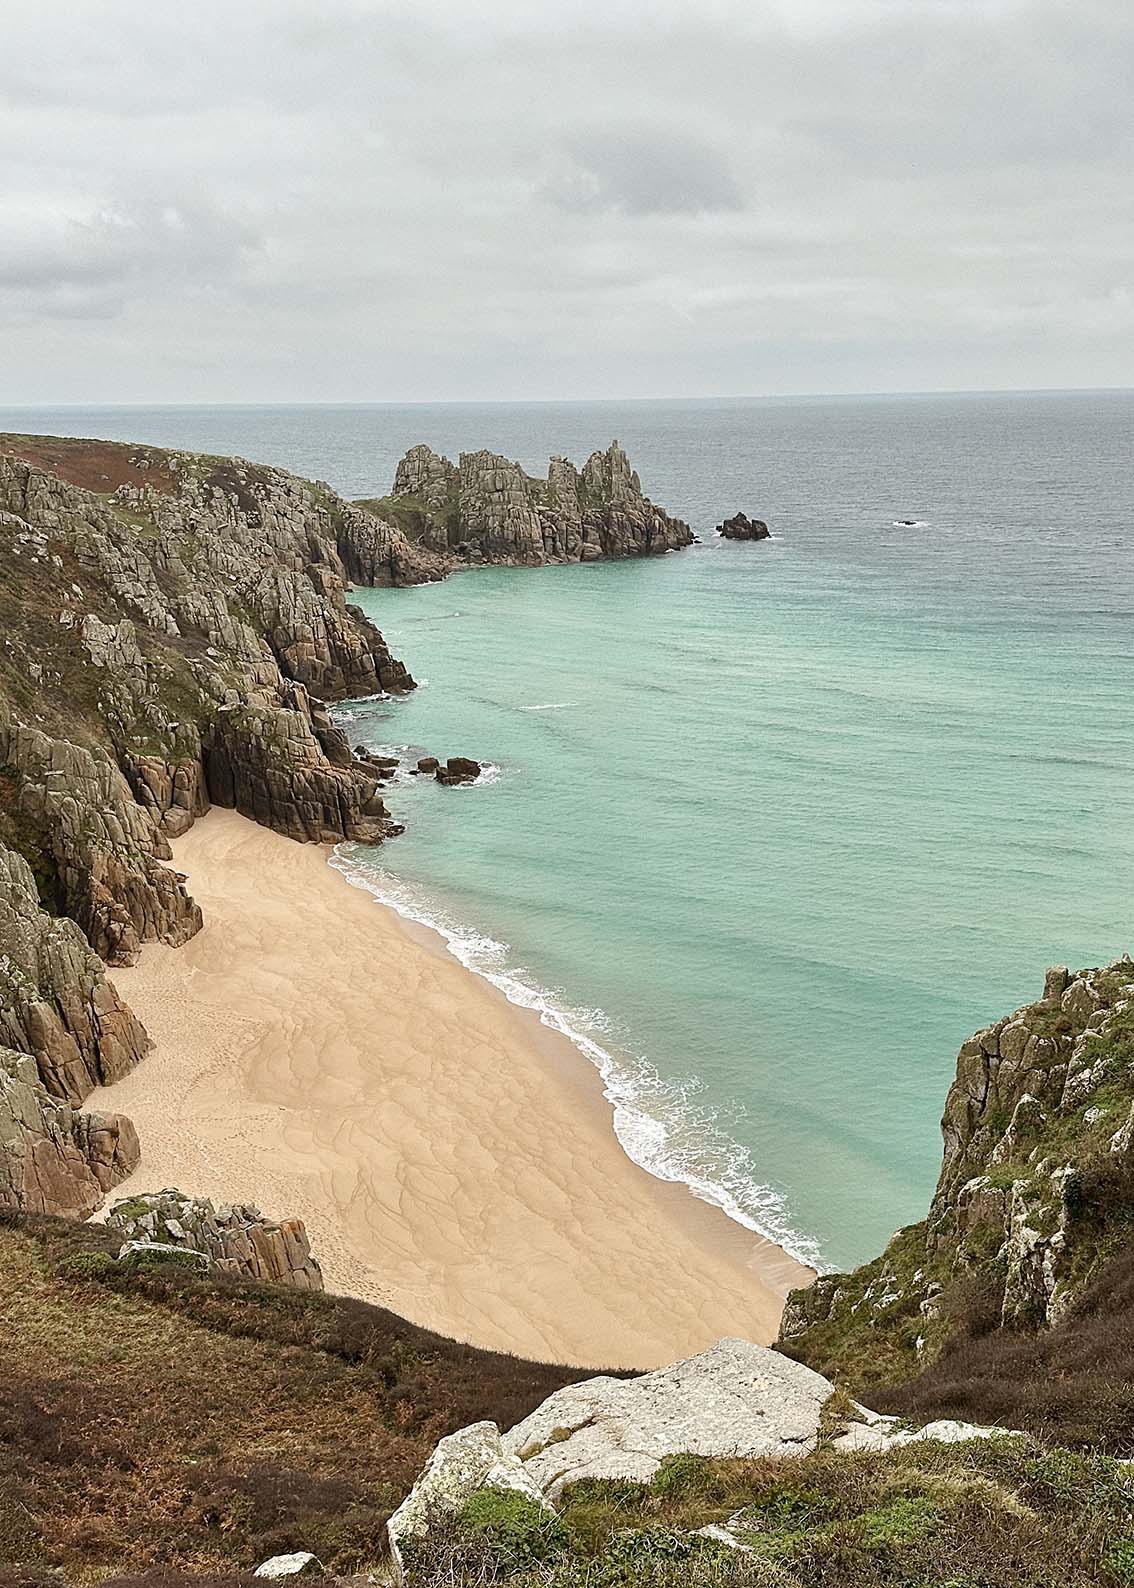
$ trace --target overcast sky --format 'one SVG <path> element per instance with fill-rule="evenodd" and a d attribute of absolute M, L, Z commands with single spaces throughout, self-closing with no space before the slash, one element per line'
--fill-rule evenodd
<path fill-rule="evenodd" d="M 384 0 L 4 0 L 0 59 L 0 402 L 335 401 L 646 396 L 1134 385 L 1134 0 Z"/>

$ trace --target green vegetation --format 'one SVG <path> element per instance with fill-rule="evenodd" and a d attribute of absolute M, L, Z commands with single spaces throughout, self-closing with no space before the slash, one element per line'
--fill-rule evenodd
<path fill-rule="evenodd" d="M 799 1460 L 709 1461 L 681 1455 L 665 1463 L 652 1483 L 585 1481 L 567 1490 L 557 1520 L 513 1496 L 478 1496 L 415 1562 L 415 1582 L 426 1588 L 450 1584 L 508 1583 L 513 1588 L 692 1588 L 930 1588 L 1073 1588 L 1134 1583 L 1134 1479 L 1118 1462 L 1043 1449 L 1024 1438 L 1009 1438 L 949 1446 L 926 1442 L 882 1455 L 820 1452 Z M 725 1527 L 740 1548 L 696 1530 Z"/>
<path fill-rule="evenodd" d="M 1026 1054 L 996 1071 L 1001 1094 L 984 1112 L 971 1114 L 965 1150 L 938 1191 L 931 1220 L 900 1231 L 882 1256 L 850 1274 L 824 1277 L 800 1302 L 802 1327 L 791 1324 L 785 1350 L 884 1410 L 947 1402 L 950 1412 L 979 1421 L 1002 1420 L 1078 1444 L 1096 1440 L 1117 1453 L 1131 1443 L 1127 1422 L 1107 1404 L 1106 1385 L 1132 1354 L 1114 1298 L 1128 1287 L 1125 1259 L 1134 1235 L 1134 1153 L 1111 1145 L 1134 1115 L 1134 967 L 1125 962 L 1091 976 L 1096 996 L 1080 997 L 1078 1016 L 1034 1004 L 1022 1013 L 1029 1039 Z M 1011 1397 L 995 1387 L 994 1361 L 1013 1357 L 1018 1372 L 1000 1375 L 1015 1389 Z M 972 1098 L 981 1078 L 970 1057 L 960 1096 Z M 1065 1074 L 1074 1049 L 1077 1055 L 1072 1083 L 1065 1091 Z M 1087 1030 L 1083 1022 L 1101 994 L 1102 1004 Z M 1093 1342 L 1093 1362 L 1079 1346 L 1087 1334 Z"/>
<path fill-rule="evenodd" d="M 402 531 L 410 541 L 418 541 L 436 524 L 444 529 L 447 545 L 457 544 L 461 537 L 460 509 L 458 496 L 454 494 L 439 506 L 432 506 L 419 497 L 410 495 L 389 495 L 381 498 L 359 499 L 354 504 Z"/>

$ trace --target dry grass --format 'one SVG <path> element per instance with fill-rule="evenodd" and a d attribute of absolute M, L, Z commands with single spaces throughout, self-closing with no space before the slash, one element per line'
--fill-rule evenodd
<path fill-rule="evenodd" d="M 1127 1248 L 1104 1268 L 1068 1319 L 1048 1330 L 1022 1333 L 987 1327 L 989 1320 L 975 1304 L 967 1327 L 961 1327 L 928 1370 L 901 1386 L 870 1389 L 870 1403 L 880 1410 L 916 1417 L 920 1422 L 947 1416 L 1025 1430 L 1050 1443 L 1134 1458 L 1134 1252 Z"/>
<path fill-rule="evenodd" d="M 108 1232 L 50 1219 L 0 1219 L 0 1335 L 4 1340 L 5 1373 L 0 1381 L 0 1568 L 60 1567 L 75 1580 L 138 1575 L 157 1567 L 223 1575 L 248 1570 L 269 1554 L 303 1548 L 340 1571 L 357 1570 L 382 1556 L 386 1516 L 405 1494 L 438 1436 L 481 1417 L 517 1421 L 564 1381 L 584 1375 L 459 1346 L 359 1302 L 195 1277 L 181 1268 L 99 1273 L 87 1254 L 118 1245 Z"/>

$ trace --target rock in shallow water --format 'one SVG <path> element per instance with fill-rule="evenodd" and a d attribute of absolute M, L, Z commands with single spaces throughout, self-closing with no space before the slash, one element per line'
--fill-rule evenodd
<path fill-rule="evenodd" d="M 482 769 L 481 764 L 471 758 L 463 757 L 450 757 L 444 766 L 438 766 L 436 770 L 436 780 L 444 785 L 453 785 L 473 782 L 480 776 Z"/>

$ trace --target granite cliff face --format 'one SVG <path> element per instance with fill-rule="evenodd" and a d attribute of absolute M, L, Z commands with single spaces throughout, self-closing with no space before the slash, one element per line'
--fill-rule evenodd
<path fill-rule="evenodd" d="M 105 978 L 103 964 L 73 920 L 49 915 L 41 906 L 32 871 L 23 857 L 0 846 L 0 1044 L 32 1057 L 40 1083 L 52 1097 L 77 1105 L 98 1085 L 110 1084 L 130 1071 L 150 1045 L 144 1031 Z"/>
<path fill-rule="evenodd" d="M 101 1205 L 106 1192 L 126 1178 L 139 1163 L 139 1142 L 130 1121 L 120 1114 L 80 1113 L 67 1103 L 51 1096 L 40 1079 L 34 1058 L 0 1046 L 0 1208 L 30 1213 L 53 1213 L 85 1219 Z"/>
<path fill-rule="evenodd" d="M 147 1049 L 145 1033 L 105 979 L 102 967 L 133 964 L 143 942 L 182 943 L 201 927 L 201 912 L 170 862 L 170 842 L 217 802 L 300 840 L 379 840 L 396 829 L 378 792 L 378 771 L 352 753 L 327 704 L 345 696 L 410 690 L 415 682 L 368 619 L 347 601 L 348 580 L 396 584 L 442 576 L 444 565 L 394 527 L 337 497 L 329 488 L 239 461 L 106 443 L 0 436 L 0 1044 L 31 1059 L 46 1097 L 73 1105 L 130 1069 Z M 27 1144 L 41 1115 L 41 1146 L 22 1157 L 38 1191 L 16 1192 L 23 1170 L 9 1174 L 5 1198 L 60 1211 L 90 1210 L 110 1181 L 79 1169 L 81 1127 L 34 1106 L 21 1069 L 18 1140 Z"/>
<path fill-rule="evenodd" d="M 366 618 L 346 601 L 346 579 L 359 573 L 389 582 L 437 576 L 441 568 L 394 529 L 318 487 L 277 470 L 146 449 L 9 439 L 0 443 L 0 529 L 8 625 L 0 667 L 0 764 L 7 778 L 5 814 L 44 856 L 57 907 L 80 921 L 96 949 L 111 961 L 129 961 L 143 940 L 179 941 L 200 923 L 159 863 L 170 858 L 165 838 L 182 832 L 213 802 L 229 805 L 295 838 L 379 840 L 390 827 L 372 771 L 355 759 L 322 705 L 344 696 L 411 689 L 414 681 Z M 101 492 L 71 482 L 104 474 Z M 111 920 L 108 893 L 129 920 Z"/>
<path fill-rule="evenodd" d="M 202 926 L 201 912 L 173 868 L 170 843 L 214 804 L 230 807 L 299 841 L 379 840 L 398 831 L 380 795 L 385 769 L 352 748 L 328 709 L 338 699 L 412 690 L 415 682 L 362 611 L 347 601 L 349 583 L 406 584 L 443 577 L 463 560 L 538 563 L 662 551 L 691 540 L 688 529 L 646 500 L 621 448 L 594 454 L 581 471 L 557 458 L 543 483 L 489 453 L 466 454 L 458 467 L 418 447 L 399 466 L 395 522 L 285 471 L 230 459 L 106 442 L 0 435 L 0 1042 L 32 1058 L 45 1093 L 73 1105 L 135 1065 L 148 1044 L 144 1032 L 104 978 L 102 967 L 133 964 L 144 942 L 182 943 Z M 460 781 L 476 763 L 449 763 L 442 781 Z"/>
<path fill-rule="evenodd" d="M 927 1221 L 899 1231 L 881 1257 L 850 1274 L 822 1275 L 810 1289 L 791 1293 L 782 1321 L 781 1346 L 825 1372 L 845 1370 L 863 1380 L 906 1376 L 927 1363 L 979 1312 L 981 1330 L 1040 1331 L 1062 1324 L 1108 1262 L 1125 1249 L 1134 1219 L 1134 962 L 1126 957 L 1098 970 L 1049 969 L 1042 998 L 978 1032 L 961 1047 L 942 1122 L 945 1158 Z"/>
<path fill-rule="evenodd" d="M 412 448 L 398 464 L 392 496 L 380 504 L 424 548 L 455 563 L 484 562 L 526 566 L 657 554 L 694 543 L 690 527 L 647 500 L 624 449 L 615 440 L 609 449 L 592 453 L 581 470 L 565 458 L 551 458 L 547 479 L 534 479 L 513 461 L 487 451 L 461 454 L 458 465 L 422 445 Z"/>

